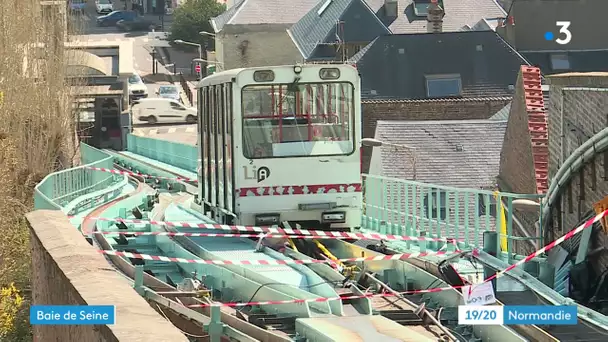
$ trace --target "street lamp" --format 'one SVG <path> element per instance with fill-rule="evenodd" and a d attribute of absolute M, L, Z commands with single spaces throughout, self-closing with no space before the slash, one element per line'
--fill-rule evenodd
<path fill-rule="evenodd" d="M 199 58 L 202 59 L 202 48 L 201 44 L 196 43 L 192 42 L 184 41 L 180 39 L 179 39 L 172 41 L 176 44 L 188 45 L 195 46 L 198 48 Z"/>
<path fill-rule="evenodd" d="M 199 33 L 200 35 L 204 35 L 212 37 L 214 37 L 217 35 L 206 31 L 200 31 Z"/>
<path fill-rule="evenodd" d="M 371 147 L 379 147 L 386 146 L 398 148 L 407 150 L 411 151 L 412 160 L 413 174 L 413 179 L 416 180 L 417 172 L 417 148 L 412 146 L 397 144 L 388 143 L 377 139 L 371 138 L 364 138 L 360 140 L 362 146 Z"/>
<path fill-rule="evenodd" d="M 185 41 L 179 39 L 173 41 L 174 43 L 179 44 L 195 46 L 198 48 L 199 59 L 203 60 L 202 59 L 202 45 L 197 43 Z M 200 79 L 201 79 L 203 74 L 202 73 L 203 71 L 201 66 L 201 68 L 198 77 Z"/>

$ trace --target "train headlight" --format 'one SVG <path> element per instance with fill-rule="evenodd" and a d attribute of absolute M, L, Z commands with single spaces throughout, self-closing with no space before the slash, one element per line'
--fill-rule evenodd
<path fill-rule="evenodd" d="M 255 216 L 255 225 L 257 226 L 261 226 L 278 225 L 280 222 L 280 214 L 276 214 L 272 213 L 274 214 L 259 214 Z"/>
<path fill-rule="evenodd" d="M 270 82 L 274 80 L 275 76 L 274 72 L 271 70 L 257 70 L 259 71 L 255 71 L 253 77 L 255 82 Z"/>
<path fill-rule="evenodd" d="M 319 72 L 319 77 L 324 80 L 332 80 L 339 79 L 340 77 L 340 70 L 336 68 L 321 68 Z"/>
<path fill-rule="evenodd" d="M 325 223 L 345 223 L 346 219 L 346 213 L 344 212 L 327 212 L 322 214 L 322 222 Z"/>
<path fill-rule="evenodd" d="M 299 74 L 302 72 L 302 66 L 298 65 L 297 65 L 293 67 L 294 73 Z"/>

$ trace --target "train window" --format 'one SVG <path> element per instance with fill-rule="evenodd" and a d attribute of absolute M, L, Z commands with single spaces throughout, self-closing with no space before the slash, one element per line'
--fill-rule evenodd
<path fill-rule="evenodd" d="M 354 118 L 354 99 L 353 84 L 344 82 L 332 83 L 299 83 L 295 85 L 280 84 L 268 85 L 250 85 L 242 88 L 243 144 L 243 153 L 246 158 L 290 157 L 330 155 L 347 155 L 354 152 L 353 124 Z"/>

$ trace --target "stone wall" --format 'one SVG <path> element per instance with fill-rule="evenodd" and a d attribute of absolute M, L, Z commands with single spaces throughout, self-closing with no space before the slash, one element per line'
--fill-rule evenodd
<path fill-rule="evenodd" d="M 216 35 L 216 57 L 219 63 L 218 69 L 227 70 L 236 68 L 266 66 L 290 65 L 303 61 L 302 57 L 286 30 L 291 25 L 273 25 L 262 24 L 258 25 L 226 25 L 221 32 Z"/>
<path fill-rule="evenodd" d="M 39 210 L 26 215 L 30 227 L 32 258 L 32 305 L 116 305 L 116 324 L 109 326 L 65 325 L 41 325 L 33 327 L 35 342 L 58 341 L 66 342 L 99 341 L 121 341 L 136 342 L 161 341 L 184 342 L 189 341 L 180 331 L 154 311 L 142 297 L 134 291 L 126 279 L 117 273 L 102 255 L 98 253 L 70 223 L 65 215 L 59 211 Z"/>
<path fill-rule="evenodd" d="M 564 162 L 580 145 L 606 127 L 608 123 L 608 115 L 606 109 L 608 105 L 608 73 L 570 73 L 548 77 L 551 87 L 549 113 L 550 182 Z M 588 210 L 593 209 L 593 204 L 608 195 L 608 152 L 597 153 L 594 158 L 586 161 L 585 166 L 571 177 L 569 184 L 562 186 L 561 197 L 554 210 L 553 233 L 556 238 L 573 229 Z M 608 253 L 604 252 L 595 257 L 595 264 L 598 270 L 602 271 L 608 263 Z M 608 236 L 602 233 L 592 240 L 592 247 L 605 246 L 608 242 Z"/>

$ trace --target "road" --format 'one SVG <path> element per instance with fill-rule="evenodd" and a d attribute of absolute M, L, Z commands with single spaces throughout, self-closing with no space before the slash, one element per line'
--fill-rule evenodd
<path fill-rule="evenodd" d="M 121 32 L 115 27 L 97 27 L 96 20 L 97 14 L 95 8 L 94 1 L 87 1 L 87 6 L 85 12 L 81 15 L 70 15 L 71 26 L 80 34 L 74 36 L 74 39 L 86 41 L 98 41 L 113 42 L 127 40 L 133 41 L 133 54 L 134 68 L 147 85 L 148 91 L 150 97 L 156 97 L 155 93 L 162 84 L 170 84 L 162 74 L 152 75 L 152 62 L 151 49 L 148 45 L 148 32 Z M 122 9 L 125 3 L 120 1 L 115 1 L 115 9 Z M 165 21 L 166 27 L 170 25 L 170 16 Z M 133 124 L 142 124 L 143 122 L 137 121 Z M 156 17 L 152 16 L 155 20 L 159 19 Z M 159 66 L 159 70 L 162 70 L 162 66 Z"/>

